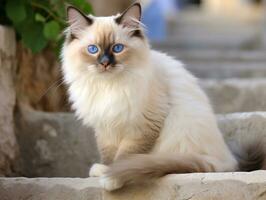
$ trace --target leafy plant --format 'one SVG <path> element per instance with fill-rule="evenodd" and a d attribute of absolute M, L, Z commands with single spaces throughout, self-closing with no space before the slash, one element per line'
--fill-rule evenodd
<path fill-rule="evenodd" d="M 65 8 L 67 4 L 73 5 L 87 13 L 92 13 L 92 8 L 90 4 L 85 0 L 0 0 L 0 23 L 3 24 L 12 25 L 15 29 L 19 39 L 21 39 L 22 43 L 27 47 L 32 50 L 33 53 L 39 52 L 49 45 L 57 49 L 62 42 L 62 32 L 66 25 Z"/>

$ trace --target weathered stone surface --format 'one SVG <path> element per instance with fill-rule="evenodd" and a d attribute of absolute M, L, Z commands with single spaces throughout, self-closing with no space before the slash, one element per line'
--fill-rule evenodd
<path fill-rule="evenodd" d="M 73 115 L 68 113 L 46 113 L 28 110 L 24 109 L 21 113 L 16 116 L 16 134 L 20 149 L 21 158 L 20 163 L 21 175 L 29 177 L 75 177 L 87 177 L 90 165 L 96 161 L 98 157 L 97 149 L 94 141 L 94 137 L 92 129 L 86 128 L 76 121 Z"/>
<path fill-rule="evenodd" d="M 16 62 L 15 58 L 16 48 L 15 34 L 13 30 L 4 26 L 0 26 L 0 176 L 9 175 L 12 171 L 12 164 L 15 158 L 17 151 L 17 146 L 15 137 L 14 133 L 13 112 L 15 104 L 15 98 L 14 75 L 15 66 Z"/>
<path fill-rule="evenodd" d="M 241 112 L 262 111 L 266 111 L 266 79 L 228 79 L 226 80 L 219 80 L 221 81 L 213 80 L 205 80 L 201 82 L 202 86 L 207 93 L 210 99 L 216 113 L 222 113 Z"/>
<path fill-rule="evenodd" d="M 35 200 L 49 200 L 53 199 L 76 200 L 123 200 L 127 199 L 136 200 L 158 200 L 173 199 L 210 200 L 266 200 L 266 171 L 256 171 L 249 173 L 206 173 L 169 175 L 155 181 L 135 186 L 131 186 L 115 192 L 110 193 L 106 192 L 101 189 L 97 178 L 91 178 L 83 179 L 77 178 L 73 179 L 69 178 L 39 178 L 35 179 L 17 178 L 0 178 L 0 192 L 1 200 L 24 200 L 28 199 Z"/>

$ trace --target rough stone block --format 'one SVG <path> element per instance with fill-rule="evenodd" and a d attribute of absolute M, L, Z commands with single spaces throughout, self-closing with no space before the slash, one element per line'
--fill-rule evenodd
<path fill-rule="evenodd" d="M 24 109 L 23 109 L 21 113 L 16 116 L 16 134 L 20 149 L 20 161 L 19 165 L 20 171 L 17 175 L 31 177 L 86 177 L 88 176 L 89 167 L 99 158 L 94 138 L 93 130 L 82 126 L 81 123 L 74 118 L 73 114 L 67 113 L 47 113 Z"/>
<path fill-rule="evenodd" d="M 226 80 L 207 80 L 201 81 L 201 85 L 208 95 L 216 113 L 224 113 L 241 112 L 262 111 L 266 111 L 266 79 L 228 79 Z"/>
<path fill-rule="evenodd" d="M 249 112 L 245 113 L 235 113 L 223 115 L 217 115 L 218 124 L 220 129 L 221 130 L 226 141 L 233 140 L 241 140 L 248 141 L 251 139 L 258 138 L 264 142 L 266 145 L 266 112 Z M 266 165 L 265 168 L 266 170 Z"/>
<path fill-rule="evenodd" d="M 35 200 L 49 200 L 53 199 L 76 200 L 123 200 L 127 199 L 136 200 L 164 200 L 168 199 L 197 200 L 266 200 L 266 171 L 255 171 L 255 172 L 245 173 L 207 173 L 187 174 L 169 175 L 155 181 L 135 186 L 130 186 L 118 191 L 109 193 L 104 191 L 100 188 L 99 181 L 97 178 L 89 178 L 85 179 L 75 178 L 37 178 L 33 179 L 19 178 L 0 178 L 0 192 L 1 200 L 24 200 L 28 199 Z"/>

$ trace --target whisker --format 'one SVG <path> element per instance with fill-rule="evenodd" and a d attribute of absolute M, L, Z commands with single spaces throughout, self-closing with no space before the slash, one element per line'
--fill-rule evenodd
<path fill-rule="evenodd" d="M 64 81 L 61 77 L 60 79 L 56 81 L 51 85 L 50 85 L 46 91 L 41 95 L 37 102 L 40 102 L 44 96 L 48 94 L 52 88 L 56 87 L 56 89 L 63 84 Z"/>
<path fill-rule="evenodd" d="M 131 20 L 138 24 L 141 28 L 146 29 L 147 29 L 147 26 L 145 24 L 138 20 L 134 18 L 131 18 Z"/>
<path fill-rule="evenodd" d="M 56 81 L 51 85 L 48 88 L 40 97 L 37 102 L 40 102 L 44 96 L 45 97 L 51 90 L 51 89 L 55 88 L 56 91 L 60 86 L 64 84 L 64 79 L 62 76 L 60 79 Z M 88 65 L 86 69 L 82 70 L 80 74 L 82 74 L 75 79 L 70 82 L 73 83 L 79 80 L 80 79 L 81 79 L 87 75 L 87 72 L 93 70 L 95 65 Z M 66 97 L 67 96 L 63 97 L 66 98 Z"/>

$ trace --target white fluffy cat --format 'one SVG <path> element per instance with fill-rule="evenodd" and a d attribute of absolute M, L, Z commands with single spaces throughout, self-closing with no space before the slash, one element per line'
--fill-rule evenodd
<path fill-rule="evenodd" d="M 143 31 L 143 27 L 140 22 L 141 14 L 141 7 L 139 3 L 135 3 L 123 13 L 115 16 L 103 17 L 86 16 L 80 11 L 73 7 L 68 8 L 68 19 L 69 26 L 66 32 L 66 40 L 62 52 L 62 66 L 65 82 L 68 86 L 69 98 L 77 117 L 83 121 L 85 125 L 94 127 L 98 148 L 101 154 L 102 164 L 94 164 L 90 171 L 90 176 L 101 176 L 101 183 L 105 189 L 110 190 L 121 188 L 124 184 L 137 182 L 148 178 L 160 177 L 166 174 L 173 173 L 206 172 L 231 171 L 239 170 L 239 165 L 225 143 L 217 125 L 214 113 L 205 94 L 199 86 L 196 78 L 187 71 L 180 62 L 162 53 L 151 50 Z"/>

